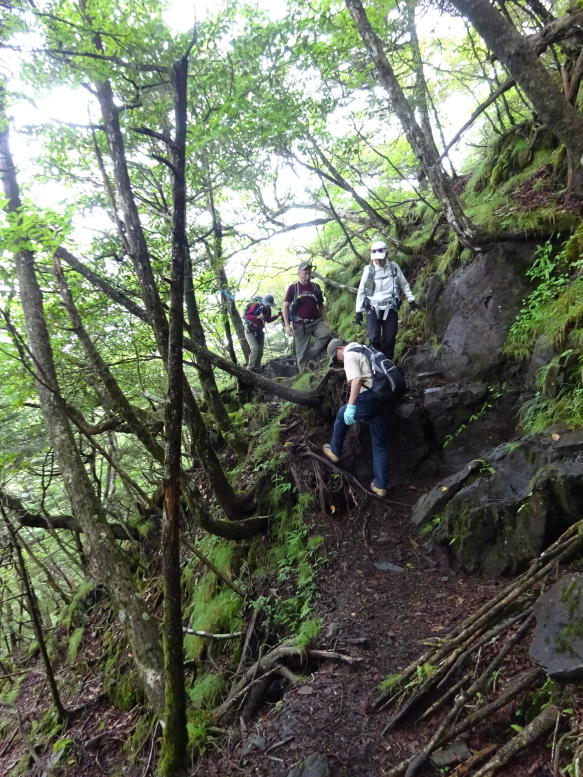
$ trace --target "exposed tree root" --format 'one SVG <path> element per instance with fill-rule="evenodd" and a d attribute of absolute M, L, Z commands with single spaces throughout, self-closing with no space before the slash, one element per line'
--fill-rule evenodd
<path fill-rule="evenodd" d="M 489 683 L 503 671 L 509 656 L 523 640 L 533 620 L 533 602 L 546 578 L 553 579 L 559 564 L 569 559 L 583 544 L 583 520 L 572 526 L 552 545 L 533 562 L 528 570 L 443 638 L 431 641 L 430 649 L 395 678 L 395 682 L 373 702 L 373 710 L 398 703 L 400 707 L 388 721 L 382 733 L 386 734 L 425 703 L 427 709 L 419 712 L 419 717 L 427 719 L 445 706 L 446 710 L 430 737 L 419 750 L 387 771 L 387 777 L 413 777 L 435 750 L 501 711 L 544 677 L 543 670 L 535 669 L 522 674 L 517 680 L 506 682 L 502 691 L 488 703 L 472 710 L 472 702 L 484 694 Z M 523 730 L 506 744 L 475 773 L 473 777 L 490 777 L 519 751 L 550 730 L 558 721 L 558 709 L 552 706 L 546 708 Z M 483 650 L 492 657 L 485 667 L 479 669 Z M 490 754 L 483 752 L 473 762 L 482 761 Z M 467 773 L 462 764 L 456 772 L 460 776 Z"/>
<path fill-rule="evenodd" d="M 502 747 L 498 751 L 486 764 L 475 773 L 473 777 L 493 777 L 496 771 L 505 765 L 520 751 L 526 748 L 556 725 L 560 712 L 556 706 L 550 705 L 542 710 L 526 727 Z"/>
<path fill-rule="evenodd" d="M 246 670 L 243 675 L 232 687 L 225 701 L 213 711 L 214 720 L 219 721 L 231 714 L 236 703 L 243 703 L 250 692 L 256 689 L 257 685 L 266 681 L 275 674 L 282 676 L 293 685 L 299 685 L 300 679 L 283 663 L 287 659 L 294 658 L 304 661 L 309 658 L 339 661 L 353 665 L 363 663 L 364 659 L 352 657 L 342 653 L 331 651 L 315 649 L 304 650 L 288 640 L 268 652 Z"/>

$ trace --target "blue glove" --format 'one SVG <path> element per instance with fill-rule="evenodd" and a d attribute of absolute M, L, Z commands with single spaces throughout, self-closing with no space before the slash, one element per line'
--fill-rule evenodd
<path fill-rule="evenodd" d="M 355 323 L 358 325 L 362 325 L 363 321 L 363 316 L 362 312 L 357 312 L 355 318 Z"/>
<path fill-rule="evenodd" d="M 350 404 L 346 406 L 344 413 L 344 423 L 347 425 L 351 425 L 356 422 L 355 418 L 356 412 L 356 405 Z"/>

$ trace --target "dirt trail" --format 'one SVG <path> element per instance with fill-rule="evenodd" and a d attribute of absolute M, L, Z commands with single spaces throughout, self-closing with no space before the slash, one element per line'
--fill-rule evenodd
<path fill-rule="evenodd" d="M 308 671 L 301 686 L 286 690 L 282 698 L 265 704 L 255 722 L 248 725 L 241 739 L 204 758 L 192 774 L 217 775 L 260 775 L 264 777 L 287 777 L 291 768 L 312 752 L 327 755 L 333 777 L 380 777 L 386 770 L 414 752 L 429 736 L 430 726 L 422 725 L 400 728 L 385 738 L 380 734 L 390 715 L 386 712 L 371 713 L 370 704 L 377 694 L 378 684 L 388 675 L 399 671 L 424 652 L 423 640 L 439 635 L 492 597 L 507 582 L 467 577 L 450 569 L 444 553 L 428 552 L 410 527 L 410 509 L 422 492 L 436 483 L 443 472 L 429 466 L 431 477 L 421 475 L 392 489 L 386 503 L 352 488 L 358 506 L 339 515 L 322 512 L 314 519 L 313 533 L 323 534 L 328 561 L 319 576 L 317 614 L 326 626 L 317 647 L 339 651 L 364 660 L 358 667 L 328 660 Z M 528 773 L 515 764 L 507 774 L 519 777 Z M 427 765 L 418 775 L 439 774 L 435 768 Z M 314 461 L 305 464 L 307 474 Z"/>

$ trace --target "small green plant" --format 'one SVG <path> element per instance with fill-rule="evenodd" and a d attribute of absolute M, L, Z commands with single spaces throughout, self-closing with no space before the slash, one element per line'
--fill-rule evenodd
<path fill-rule="evenodd" d="M 418 534 L 423 538 L 429 538 L 437 528 L 440 524 L 442 520 L 442 514 L 437 514 L 430 520 L 423 524 L 419 530 Z"/>
<path fill-rule="evenodd" d="M 461 424 L 450 434 L 444 438 L 443 447 L 447 447 L 457 437 L 470 425 L 478 421 L 483 417 L 485 413 L 493 407 L 493 402 L 503 396 L 507 384 L 502 382 L 499 386 L 488 386 L 488 393 L 486 401 L 481 405 L 479 409 L 470 416 L 467 421 Z"/>
<path fill-rule="evenodd" d="M 399 684 L 402 678 L 402 674 L 398 673 L 388 675 L 378 686 L 381 692 L 385 692 L 389 691 Z"/>
<path fill-rule="evenodd" d="M 295 639 L 295 643 L 301 650 L 305 650 L 308 646 L 314 642 L 320 633 L 322 626 L 321 622 L 316 619 L 309 619 L 301 625 Z"/>
<path fill-rule="evenodd" d="M 480 464 L 479 474 L 495 474 L 496 468 L 490 463 L 484 459 L 476 459 L 472 460 Z M 474 462 L 469 462 L 472 463 Z"/>

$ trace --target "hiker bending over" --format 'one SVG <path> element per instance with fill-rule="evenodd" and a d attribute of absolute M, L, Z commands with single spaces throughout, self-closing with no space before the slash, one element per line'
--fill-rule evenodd
<path fill-rule="evenodd" d="M 366 311 L 366 325 L 370 345 L 384 353 L 387 358 L 392 359 L 394 351 L 398 325 L 398 311 L 402 301 L 403 293 L 407 298 L 412 310 L 419 309 L 414 296 L 402 271 L 396 263 L 388 260 L 386 243 L 377 240 L 371 246 L 371 262 L 364 271 L 358 289 L 356 301 L 356 322 L 361 325 L 364 311 Z"/>
<path fill-rule="evenodd" d="M 324 318 L 323 295 L 319 286 L 311 281 L 312 265 L 308 262 L 301 262 L 298 267 L 298 281 L 288 287 L 282 309 L 283 318 L 287 335 L 293 335 L 295 352 L 298 368 L 301 372 L 309 360 L 314 358 L 322 352 L 331 338 L 331 332 Z M 313 347 L 309 350 L 311 338 L 315 339 Z"/>
<path fill-rule="evenodd" d="M 390 417 L 394 404 L 401 396 L 405 388 L 404 378 L 400 370 L 378 350 L 353 342 L 347 343 L 339 338 L 333 338 L 327 346 L 330 367 L 338 361 L 343 363 L 347 381 L 351 387 L 347 404 L 341 406 L 337 413 L 330 443 L 323 446 L 323 452 L 335 464 L 341 456 L 345 436 L 349 426 L 359 421 L 364 421 L 369 424 L 372 448 L 373 481 L 370 485 L 371 491 L 379 497 L 385 497 L 389 481 L 389 450 L 388 446 Z"/>
<path fill-rule="evenodd" d="M 268 294 L 263 297 L 256 297 L 251 300 L 246 307 L 243 316 L 246 340 L 250 347 L 250 351 L 247 369 L 259 373 L 264 349 L 265 332 L 264 331 L 265 323 L 271 323 L 281 316 L 281 310 L 274 315 L 271 314 L 271 309 L 274 304 L 274 299 L 272 295 Z"/>

